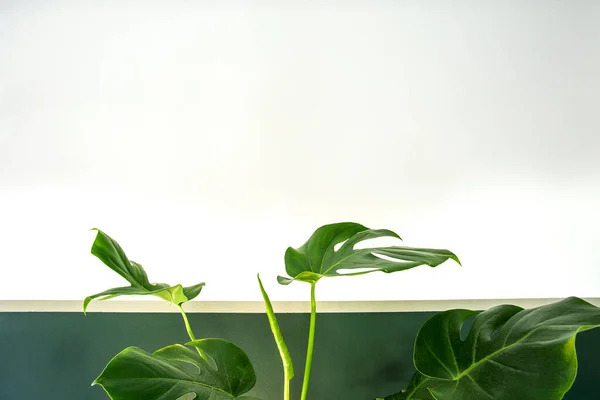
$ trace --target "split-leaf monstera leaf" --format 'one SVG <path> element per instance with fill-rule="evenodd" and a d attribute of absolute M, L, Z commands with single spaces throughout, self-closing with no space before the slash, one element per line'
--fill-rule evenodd
<path fill-rule="evenodd" d="M 196 394 L 195 400 L 261 400 L 255 397 L 244 395 L 254 387 L 256 380 L 255 371 L 246 354 L 236 345 L 221 339 L 201 339 L 187 344 L 199 348 L 214 362 L 209 364 L 190 348 L 177 344 L 160 349 L 151 354 L 136 347 L 130 347 L 117 354 L 108 364 L 93 384 L 101 385 L 109 395 L 112 400 L 155 399 L 175 400 L 192 393 Z"/>
<path fill-rule="evenodd" d="M 180 284 L 172 286 L 162 283 L 154 284 L 149 282 L 148 276 L 140 264 L 133 261 L 129 260 L 125 253 L 119 244 L 113 239 L 100 230 L 96 229 L 97 235 L 91 249 L 91 253 L 98 258 L 111 269 L 116 272 L 129 282 L 131 286 L 112 288 L 102 292 L 89 296 L 84 300 L 83 307 L 84 314 L 90 302 L 95 299 L 104 300 L 123 295 L 154 295 L 174 304 L 179 305 L 193 299 L 198 295 L 205 284 L 201 283 L 188 287 L 184 287 Z"/>
<path fill-rule="evenodd" d="M 560 400 L 571 387 L 577 374 L 577 359 L 575 341 L 577 333 L 600 326 L 600 309 L 579 298 L 572 297 L 555 303 L 527 310 L 511 305 L 501 305 L 480 313 L 468 310 L 452 310 L 440 313 L 429 319 L 418 332 L 414 347 L 414 362 L 417 372 L 406 390 L 384 399 L 389 400 Z M 465 339 L 461 339 L 461 326 L 474 315 L 473 323 Z"/>
<path fill-rule="evenodd" d="M 435 267 L 450 259 L 459 262 L 457 256 L 448 250 L 391 246 L 360 249 L 355 249 L 356 245 L 365 240 L 386 237 L 401 239 L 395 232 L 385 229 L 370 229 L 358 223 L 346 222 L 327 225 L 318 228 L 304 245 L 298 248 L 288 248 L 285 254 L 285 261 L 286 271 L 289 277 L 278 276 L 279 283 L 286 285 L 295 280 L 310 282 L 315 282 L 324 277 L 359 275 L 377 271 L 388 273 L 406 270 L 417 266 L 424 265 Z M 338 250 L 334 249 L 337 244 L 342 244 Z"/>

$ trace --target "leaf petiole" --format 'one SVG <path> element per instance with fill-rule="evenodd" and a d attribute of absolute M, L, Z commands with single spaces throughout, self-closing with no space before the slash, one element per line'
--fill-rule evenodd
<path fill-rule="evenodd" d="M 185 312 L 181 304 L 177 305 L 180 311 L 183 318 L 186 329 L 191 341 L 196 341 L 196 339 L 190 326 L 189 321 Z M 194 346 L 198 352 L 201 357 L 208 363 L 210 364 L 210 362 L 208 358 L 202 349 L 196 346 Z"/>
<path fill-rule="evenodd" d="M 307 400 L 308 396 L 308 391 L 309 387 L 312 364 L 315 337 L 316 315 L 316 304 L 315 291 L 316 281 L 311 281 L 311 308 L 310 323 L 308 343 L 307 350 L 307 354 L 304 375 L 303 385 L 302 389 L 301 400 Z"/>

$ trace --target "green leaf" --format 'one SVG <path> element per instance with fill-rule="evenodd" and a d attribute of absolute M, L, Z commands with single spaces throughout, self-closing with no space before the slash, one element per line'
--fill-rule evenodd
<path fill-rule="evenodd" d="M 431 393 L 428 388 L 434 385 L 437 380 L 426 377 L 420 373 L 416 372 L 409 383 L 407 389 L 395 394 L 383 398 L 382 400 L 409 400 L 407 399 L 416 400 L 437 400 Z"/>
<path fill-rule="evenodd" d="M 254 397 L 243 395 L 254 387 L 256 380 L 254 369 L 247 355 L 237 346 L 222 339 L 204 339 L 187 343 L 201 349 L 214 362 L 209 364 L 194 351 L 182 345 L 170 345 L 151 354 L 136 347 L 129 347 L 118 354 L 110 361 L 101 374 L 93 383 L 102 386 L 112 400 L 150 399 L 175 400 L 186 394 L 195 393 L 195 400 L 228 400 L 232 399 L 261 400 Z"/>
<path fill-rule="evenodd" d="M 460 263 L 456 255 L 448 250 L 391 246 L 362 249 L 355 249 L 356 244 L 366 240 L 384 237 L 400 238 L 395 232 L 385 229 L 374 230 L 359 224 L 350 222 L 346 222 L 322 226 L 316 230 L 306 243 L 298 248 L 288 248 L 285 254 L 286 271 L 289 277 L 278 276 L 279 284 L 288 284 L 295 280 L 310 282 L 315 282 L 325 276 L 344 276 L 359 275 L 377 271 L 388 273 L 400 271 L 423 265 L 435 267 L 450 259 Z M 343 242 L 340 248 L 336 251 L 335 246 Z M 339 270 L 354 270 L 358 270 L 347 272 Z M 365 268 L 369 270 L 357 271 Z"/>
<path fill-rule="evenodd" d="M 95 240 L 92 246 L 91 253 L 97 257 L 109 267 L 120 275 L 129 282 L 131 286 L 112 288 L 102 292 L 89 296 L 84 300 L 83 307 L 84 314 L 90 302 L 95 299 L 104 300 L 123 295 L 154 295 L 174 304 L 179 305 L 193 299 L 198 296 L 202 288 L 205 284 L 201 283 L 188 287 L 184 287 L 180 285 L 171 286 L 163 283 L 153 284 L 149 282 L 146 272 L 141 265 L 128 259 L 125 253 L 119 244 L 113 239 L 100 230 L 96 229 L 97 233 Z"/>
<path fill-rule="evenodd" d="M 396 399 L 438 399 L 549 400 L 562 399 L 574 382 L 577 371 L 575 340 L 577 333 L 600 326 L 600 309 L 578 298 L 572 297 L 559 302 L 528 310 L 513 305 L 501 305 L 480 313 L 467 310 L 452 310 L 436 314 L 422 326 L 415 341 L 414 363 L 421 376 L 417 375 L 419 389 L 412 395 L 406 395 Z M 465 339 L 461 340 L 461 329 L 466 320 L 475 315 L 473 323 Z M 424 389 L 431 391 L 431 396 L 426 398 Z"/>
<path fill-rule="evenodd" d="M 274 336 L 277 347 L 278 348 L 287 380 L 291 380 L 294 376 L 294 369 L 292 360 L 278 323 L 276 316 L 273 309 L 272 304 L 265 290 L 259 275 L 257 274 L 258 281 L 265 305 L 267 315 L 272 332 Z"/>

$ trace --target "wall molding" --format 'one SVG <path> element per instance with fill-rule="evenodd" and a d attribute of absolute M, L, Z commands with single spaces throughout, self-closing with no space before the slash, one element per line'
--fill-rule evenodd
<path fill-rule="evenodd" d="M 389 301 L 322 301 L 317 304 L 318 312 L 327 313 L 413 312 L 434 311 L 440 311 L 457 308 L 474 309 L 486 309 L 501 304 L 514 304 L 526 308 L 531 308 L 551 303 L 560 300 L 560 298 L 545 298 L 541 299 L 475 299 L 453 300 L 411 300 Z M 88 308 L 88 313 L 176 313 L 180 311 L 174 306 L 162 301 L 133 300 L 129 301 L 94 301 Z M 0 300 L 0 312 L 82 312 L 82 301 L 72 300 Z M 184 305 L 187 312 L 192 313 L 265 313 L 264 304 L 260 301 L 192 301 Z M 276 313 L 307 313 L 310 309 L 309 302 L 299 301 L 272 302 Z M 600 298 L 584 298 L 594 305 L 600 306 Z"/>

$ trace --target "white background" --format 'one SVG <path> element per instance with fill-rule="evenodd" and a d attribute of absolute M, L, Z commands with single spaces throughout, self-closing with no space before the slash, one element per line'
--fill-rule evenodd
<path fill-rule="evenodd" d="M 259 1 L 0 1 L 0 299 L 77 299 L 125 282 L 88 253 L 97 226 L 121 243 L 130 257 L 144 265 L 153 281 L 189 284 L 207 281 L 201 300 L 259 300 L 255 274 L 260 271 L 274 301 L 307 299 L 308 285 L 277 286 L 275 275 L 284 272 L 283 254 L 287 246 L 300 246 L 320 224 L 354 220 L 373 228 L 390 228 L 403 236 L 406 245 L 449 248 L 457 253 L 465 266 L 448 263 L 436 269 L 423 267 L 399 274 L 323 280 L 318 289 L 319 300 L 369 300 L 600 296 L 600 1 L 297 1 L 293 2 Z"/>

